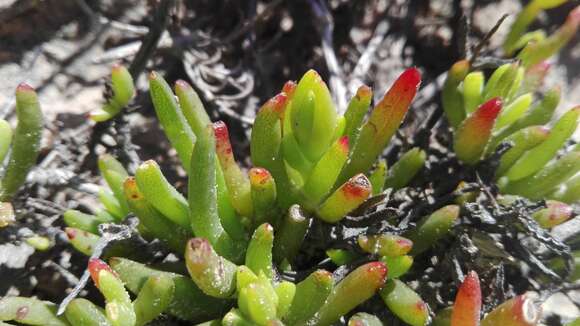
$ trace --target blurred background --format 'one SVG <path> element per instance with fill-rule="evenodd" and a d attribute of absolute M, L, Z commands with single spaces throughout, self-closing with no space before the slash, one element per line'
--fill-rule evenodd
<path fill-rule="evenodd" d="M 18 83 L 25 81 L 38 89 L 47 115 L 63 120 L 66 115 L 82 115 L 102 103 L 103 80 L 114 62 L 132 63 L 143 40 L 154 41 L 145 36 L 151 30 L 160 35 L 158 42 L 141 59 L 139 71 L 159 70 L 170 80 L 181 78 L 193 82 L 210 108 L 223 114 L 251 116 L 260 103 L 273 94 L 287 79 L 297 79 L 309 68 L 317 69 L 330 84 L 339 106 L 344 106 L 348 97 L 362 81 L 374 87 L 376 96 L 381 96 L 403 67 L 418 66 L 425 75 L 424 87 L 441 76 L 451 64 L 479 42 L 504 13 L 510 15 L 484 48 L 484 55 L 499 55 L 497 50 L 517 12 L 528 1 L 442 0 L 274 0 L 270 1 L 246 0 L 0 0 L 0 106 L 4 114 L 12 101 L 13 90 Z M 548 83 L 562 84 L 564 100 L 560 107 L 567 108 L 580 101 L 579 67 L 580 47 L 577 36 L 555 61 Z M 567 4 L 543 14 L 533 27 L 554 31 L 565 19 L 567 13 L 579 2 L 570 0 Z M 152 110 L 146 97 L 136 101 L 145 110 Z M 168 7 L 167 15 L 159 18 L 159 10 Z M 467 18 L 470 28 L 466 30 L 462 16 Z M 141 73 L 141 87 L 145 76 Z"/>

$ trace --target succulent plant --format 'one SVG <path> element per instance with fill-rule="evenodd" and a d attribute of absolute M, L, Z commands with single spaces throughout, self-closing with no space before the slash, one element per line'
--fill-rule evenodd
<path fill-rule="evenodd" d="M 495 69 L 486 82 L 484 73 L 467 60 L 458 61 L 450 68 L 442 93 L 442 102 L 445 113 L 454 132 L 454 150 L 458 159 L 467 165 L 473 166 L 498 155 L 499 163 L 495 169 L 495 177 L 501 193 L 520 196 L 533 200 L 550 199 L 549 206 L 571 204 L 580 200 L 575 187 L 578 182 L 577 174 L 580 170 L 578 146 L 567 146 L 578 126 L 579 118 L 579 107 L 574 107 L 557 119 L 555 112 L 560 100 L 560 89 L 557 85 L 547 90 L 541 95 L 543 80 L 551 65 L 545 61 L 569 40 L 568 33 L 574 33 L 578 28 L 577 16 L 580 8 L 574 9 L 563 26 L 547 39 L 533 40 L 521 35 L 538 11 L 558 5 L 561 1 L 532 1 L 520 15 L 514 24 L 504 46 L 508 53 L 525 46 L 518 56 L 518 61 L 504 64 Z M 547 51 L 533 50 L 535 59 L 528 58 L 524 52 L 536 45 Z M 557 46 L 552 39 L 558 39 Z M 545 227 L 549 224 L 542 222 Z"/>
<path fill-rule="evenodd" d="M 375 294 L 385 283 L 388 265 L 399 266 L 401 276 L 410 263 L 397 258 L 411 251 L 412 241 L 396 235 L 360 236 L 359 241 L 362 250 L 391 258 L 360 266 L 335 285 L 331 274 L 322 270 L 315 272 L 301 282 L 280 281 L 277 270 L 290 268 L 313 218 L 329 223 L 337 223 L 366 200 L 373 193 L 373 186 L 366 175 L 402 121 L 421 80 L 417 69 L 410 69 L 403 73 L 364 122 L 364 114 L 370 103 L 371 90 L 363 86 L 353 99 L 345 116 L 338 116 L 326 86 L 316 72 L 309 70 L 297 84 L 289 82 L 279 94 L 265 104 L 258 112 L 251 140 L 252 160 L 259 166 L 244 172 L 234 159 L 226 125 L 222 122 L 211 123 L 193 89 L 183 81 L 176 82 L 177 100 L 167 83 L 156 73 L 150 74 L 151 96 L 161 123 L 189 175 L 189 200 L 181 194 L 167 181 L 156 162 L 148 161 L 139 166 L 133 178 L 113 156 L 105 155 L 99 159 L 99 169 L 108 186 L 98 194 L 103 207 L 92 214 L 71 210 L 65 213 L 66 232 L 72 245 L 83 254 L 91 255 L 100 240 L 99 225 L 109 223 L 120 223 L 130 212 L 138 217 L 143 237 L 157 239 L 185 260 L 190 278 L 155 270 L 127 259 L 112 258 L 110 267 L 101 260 L 91 259 L 88 269 L 106 301 L 105 314 L 84 299 L 76 299 L 67 306 L 66 318 L 52 317 L 73 324 L 80 320 L 97 323 L 102 320 L 113 325 L 141 325 L 166 309 L 179 318 L 200 322 L 224 314 L 223 322 L 235 325 L 243 321 L 264 325 L 275 321 L 282 322 L 329 325 Z M 379 178 L 375 175 L 375 194 L 385 187 L 403 188 L 424 163 L 425 154 L 416 148 L 402 155 L 400 162 Z M 22 299 L 28 304 L 52 310 L 47 303 L 21 298 L 5 298 L 5 306 Z M 154 311 L 140 306 L 159 300 L 170 303 Z M 300 308 L 304 297 L 319 297 L 317 305 Z M 215 304 L 213 308 L 189 306 L 200 304 L 193 294 Z M 411 289 L 397 289 L 413 300 L 421 300 Z M 25 320 L 8 310 L 1 319 Z M 123 285 L 139 296 L 132 302 Z M 237 297 L 237 308 L 227 313 Z M 125 71 L 120 67 L 115 67 L 112 74 Z M 133 277 L 143 275 L 135 285 Z M 152 315 L 143 317 L 144 310 Z M 423 318 L 428 319 L 427 308 Z"/>

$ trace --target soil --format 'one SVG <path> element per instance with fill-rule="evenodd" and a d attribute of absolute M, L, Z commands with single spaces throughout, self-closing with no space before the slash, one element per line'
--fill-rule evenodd
<path fill-rule="evenodd" d="M 307 69 L 314 68 L 328 81 L 339 109 L 344 110 L 346 101 L 361 83 L 371 85 L 378 99 L 405 67 L 417 66 L 423 74 L 423 85 L 400 135 L 401 142 L 421 142 L 415 136 L 424 126 L 424 121 L 439 111 L 439 92 L 447 67 L 470 51 L 496 23 L 503 14 L 511 14 L 483 48 L 483 57 L 500 57 L 498 48 L 522 2 L 514 0 L 489 1 L 433 0 L 358 0 L 235 1 L 221 0 L 43 0 L 0 0 L 0 117 L 13 119 L 14 88 L 24 80 L 38 90 L 45 115 L 46 128 L 41 159 L 14 203 L 18 218 L 17 224 L 0 230 L 0 295 L 36 296 L 59 303 L 78 281 L 86 265 L 86 257 L 70 249 L 63 231 L 62 212 L 69 208 L 89 209 L 96 205 L 94 193 L 101 183 L 95 163 L 97 155 L 106 151 L 114 153 L 132 169 L 141 160 L 156 159 L 166 175 L 183 191 L 186 184 L 185 175 L 157 123 L 147 91 L 146 73 L 152 70 L 159 71 L 169 81 L 185 79 L 196 87 L 213 119 L 228 122 L 237 157 L 248 166 L 248 125 L 260 104 L 278 91 L 285 81 L 298 79 Z M 86 113 L 102 105 L 105 79 L 113 62 L 127 63 L 137 74 L 138 95 L 129 111 L 111 122 L 96 125 L 86 119 Z M 546 83 L 562 85 L 561 111 L 580 103 L 580 46 L 578 34 L 554 61 L 554 66 Z M 545 307 L 547 324 L 556 325 L 580 315 L 580 294 L 570 289 L 550 296 Z M 543 14 L 533 27 L 552 31 L 562 24 L 568 11 L 579 3 L 571 1 L 561 7 Z M 36 251 L 23 240 L 33 234 L 48 236 L 55 244 L 48 251 Z M 154 14 L 167 3 L 173 4 L 165 22 Z M 81 294 L 99 302 L 101 296 L 89 285 Z M 137 54 L 142 42 L 153 42 L 152 50 Z M 161 32 L 158 42 L 151 35 L 156 30 Z M 389 158 L 397 151 L 391 147 L 386 153 Z M 578 217 L 573 222 L 580 231 Z M 470 23 L 464 24 L 463 15 Z"/>

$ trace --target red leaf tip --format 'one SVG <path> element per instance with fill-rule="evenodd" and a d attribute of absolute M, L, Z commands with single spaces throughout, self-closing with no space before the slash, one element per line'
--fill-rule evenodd
<path fill-rule="evenodd" d="M 519 319 L 526 325 L 535 325 L 541 317 L 541 310 L 539 306 L 530 297 L 525 294 L 518 296 L 514 298 L 514 303 L 512 312 L 515 319 Z"/>
<path fill-rule="evenodd" d="M 117 62 L 115 64 L 114 62 L 111 68 L 112 71 L 117 71 L 123 68 L 123 65 L 121 63 Z"/>
<path fill-rule="evenodd" d="M 398 79 L 402 82 L 404 86 L 408 87 L 412 87 L 416 91 L 419 87 L 422 79 L 420 71 L 417 68 L 413 67 L 406 70 L 400 75 Z"/>
<path fill-rule="evenodd" d="M 16 89 L 17 92 L 27 91 L 28 92 L 33 92 L 35 91 L 33 87 L 32 87 L 28 84 L 24 82 L 23 82 L 19 84 Z"/>
<path fill-rule="evenodd" d="M 566 25 L 568 22 L 569 19 L 571 23 L 575 25 L 578 25 L 580 22 L 580 5 L 578 6 L 570 12 L 567 18 Z"/>
<path fill-rule="evenodd" d="M 478 116 L 487 121 L 492 121 L 496 119 L 500 112 L 502 108 L 503 103 L 500 97 L 495 97 L 482 104 L 477 111 Z"/>
<path fill-rule="evenodd" d="M 93 280 L 93 281 L 98 288 L 99 284 L 99 273 L 103 270 L 107 271 L 116 276 L 118 275 L 110 268 L 110 266 L 103 261 L 97 258 L 92 258 L 91 260 L 90 258 L 88 265 L 88 269 Z"/>
<path fill-rule="evenodd" d="M 341 186 L 341 190 L 347 198 L 359 198 L 368 196 L 370 194 L 372 187 L 369 180 L 363 173 L 356 175 L 346 182 L 342 188 Z"/>
<path fill-rule="evenodd" d="M 289 80 L 284 85 L 281 91 L 289 96 L 293 96 L 292 95 L 297 85 L 295 81 Z"/>
<path fill-rule="evenodd" d="M 371 96 L 372 96 L 372 90 L 369 86 L 362 84 L 357 90 L 357 92 L 355 96 L 359 99 L 363 98 L 367 98 Z"/>
<path fill-rule="evenodd" d="M 405 248 L 411 248 L 413 246 L 413 242 L 411 240 L 404 238 L 399 238 L 401 239 L 397 239 L 396 242 L 400 247 Z"/>
<path fill-rule="evenodd" d="M 255 167 L 250 169 L 248 173 L 249 175 L 250 180 L 252 184 L 264 184 L 272 178 L 271 175 L 268 170 L 259 167 Z"/>
<path fill-rule="evenodd" d="M 348 136 L 342 136 L 338 141 L 341 148 L 344 152 L 348 153 L 349 149 L 349 140 Z"/>
<path fill-rule="evenodd" d="M 69 227 L 65 228 L 65 232 L 69 240 L 73 240 L 76 236 L 76 232 L 78 231 L 74 230 L 76 229 L 68 228 Z"/>
<path fill-rule="evenodd" d="M 281 113 L 284 109 L 286 105 L 288 100 L 288 96 L 286 92 L 282 92 L 273 97 L 270 101 L 274 111 Z"/>
<path fill-rule="evenodd" d="M 374 275 L 378 276 L 378 279 L 384 281 L 387 275 L 388 271 L 388 269 L 385 263 L 381 262 L 370 262 L 365 265 L 366 270 L 370 275 Z"/>
<path fill-rule="evenodd" d="M 272 226 L 268 223 L 265 223 L 260 226 L 261 231 L 265 234 L 271 234 L 273 235 L 274 230 Z"/>
<path fill-rule="evenodd" d="M 180 79 L 175 82 L 175 88 L 188 89 L 192 87 L 185 81 L 181 79 Z"/>
<path fill-rule="evenodd" d="M 214 133 L 216 140 L 216 150 L 218 155 L 220 155 L 221 159 L 230 159 L 232 152 L 231 144 L 229 138 L 229 132 L 226 124 L 222 121 L 218 121 L 213 124 Z M 221 156 L 221 154 L 225 154 L 227 156 Z"/>

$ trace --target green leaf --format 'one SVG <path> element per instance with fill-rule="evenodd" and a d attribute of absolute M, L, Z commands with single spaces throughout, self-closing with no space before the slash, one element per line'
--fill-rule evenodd
<path fill-rule="evenodd" d="M 68 304 L 65 311 L 65 315 L 67 319 L 72 325 L 93 326 L 110 326 L 111 324 L 108 320 L 104 313 L 102 309 L 94 304 L 88 300 L 83 298 L 75 298 Z"/>
<path fill-rule="evenodd" d="M 138 187 L 134 178 L 129 177 L 125 182 L 124 189 L 131 211 L 136 215 L 140 222 L 153 236 L 175 252 L 181 254 L 188 239 L 191 235 L 191 231 L 189 227 L 185 228 L 176 224 L 156 210 L 146 199 Z"/>
<path fill-rule="evenodd" d="M 285 259 L 291 263 L 293 262 L 301 247 L 310 223 L 310 219 L 302 209 L 300 206 L 295 204 L 289 208 L 287 214 L 284 215 L 284 218 L 277 232 L 273 249 L 273 255 L 276 262 L 281 262 Z"/>
<path fill-rule="evenodd" d="M 167 137 L 172 145 L 175 149 L 186 171 L 189 171 L 193 148 L 196 138 L 191 128 L 170 87 L 164 79 L 157 72 L 152 72 L 149 76 L 149 83 L 151 99 L 155 109 L 157 117 L 164 130 Z"/>
<path fill-rule="evenodd" d="M 317 216 L 324 221 L 328 223 L 335 223 L 339 221 L 365 201 L 369 197 L 372 192 L 372 187 L 367 177 L 362 174 L 357 174 L 345 183 L 326 199 L 318 209 L 317 212 Z"/>
<path fill-rule="evenodd" d="M 327 326 L 334 323 L 353 309 L 360 304 L 371 298 L 385 283 L 387 272 L 386 266 L 380 262 L 371 262 L 357 268 L 349 274 L 341 281 L 337 285 L 332 291 L 324 304 L 314 318 L 306 324 L 313 325 Z"/>
<path fill-rule="evenodd" d="M 139 293 L 145 283 L 150 277 L 155 276 L 165 275 L 171 278 L 175 285 L 174 295 L 168 310 L 169 313 L 181 319 L 194 322 L 201 322 L 217 318 L 221 316 L 230 309 L 232 302 L 227 300 L 219 299 L 206 295 L 200 290 L 190 278 L 182 275 L 156 270 L 143 264 L 122 258 L 112 258 L 109 263 L 112 268 L 119 276 L 123 281 L 128 289 L 135 294 Z"/>
<path fill-rule="evenodd" d="M 187 201 L 167 180 L 163 174 L 158 164 L 152 160 L 148 160 L 140 165 L 136 171 L 135 175 L 135 179 L 140 191 L 148 202 L 170 220 L 184 228 L 190 228 L 189 215 L 189 206 Z"/>
<path fill-rule="evenodd" d="M 429 309 L 426 303 L 422 300 L 420 296 L 403 282 L 397 279 L 389 279 L 385 286 L 380 292 L 381 297 L 391 312 L 404 322 L 412 326 L 422 326 L 426 325 L 430 322 Z"/>
<path fill-rule="evenodd" d="M 309 275 L 308 277 L 296 285 L 296 291 L 290 308 L 284 319 L 287 325 L 298 325 L 302 324 L 314 316 L 314 315 L 322 306 L 331 292 L 333 287 L 333 281 L 332 274 L 324 270 L 317 270 Z M 308 300 L 303 299 L 308 297 Z"/>
<path fill-rule="evenodd" d="M 576 107 L 563 115 L 552 128 L 550 134 L 546 140 L 539 145 L 528 151 L 506 172 L 506 177 L 512 182 L 525 178 L 535 173 L 545 166 L 555 155 L 557 152 L 573 134 L 577 127 L 580 114 L 580 107 Z"/>
<path fill-rule="evenodd" d="M 293 132 L 300 147 L 303 151 L 310 161 L 316 161 L 320 158 L 330 145 L 334 137 L 337 124 L 337 114 L 328 88 L 317 72 L 313 70 L 309 70 L 304 75 L 297 85 L 293 95 L 290 117 Z"/>
<path fill-rule="evenodd" d="M 248 246 L 245 261 L 245 265 L 247 266 L 256 274 L 264 273 L 267 278 L 272 279 L 274 276 L 274 272 L 272 264 L 272 250 L 274 238 L 274 231 L 271 225 L 265 223 L 257 227 Z"/>
<path fill-rule="evenodd" d="M 413 241 L 413 247 L 411 251 L 411 255 L 417 255 L 428 249 L 440 239 L 447 235 L 453 224 L 458 217 L 460 210 L 459 206 L 453 205 L 448 205 L 434 212 L 430 215 L 422 218 L 414 229 L 404 234 L 405 237 Z"/>
<path fill-rule="evenodd" d="M 465 79 L 463 81 L 463 100 L 466 116 L 468 116 L 473 113 L 482 102 L 482 96 L 485 78 L 482 72 L 476 71 L 478 72 L 472 72 L 466 75 Z"/>
<path fill-rule="evenodd" d="M 349 161 L 346 165 L 336 183 L 341 184 L 353 176 L 359 173 L 367 173 L 373 164 L 384 149 L 401 124 L 419 87 L 421 80 L 421 76 L 419 72 L 416 68 L 411 68 L 403 72 L 384 96 L 382 100 L 377 104 L 371 113 L 369 118 L 362 127 L 359 137 L 356 143 L 351 144 L 352 148 Z"/>
<path fill-rule="evenodd" d="M 36 162 L 40 151 L 40 143 L 42 135 L 43 119 L 37 95 L 33 88 L 26 84 L 22 83 L 16 88 L 16 112 L 18 123 L 13 133 L 12 148 L 9 161 L 0 184 L 0 202 L 8 202 L 23 184 L 29 171 Z"/>
<path fill-rule="evenodd" d="M 466 116 L 466 112 L 464 108 L 463 97 L 458 88 L 468 73 L 470 68 L 469 60 L 462 60 L 455 63 L 449 70 L 441 93 L 443 109 L 451 127 L 457 128 Z"/>
<path fill-rule="evenodd" d="M 410 182 L 423 167 L 426 159 L 426 153 L 422 150 L 418 148 L 412 148 L 412 149 L 404 153 L 394 165 L 389 170 L 386 178 L 384 187 L 396 190 L 400 189 L 408 185 Z"/>
<path fill-rule="evenodd" d="M 186 247 L 185 258 L 187 269 L 194 282 L 205 294 L 218 298 L 228 298 L 232 296 L 236 289 L 236 274 L 237 266 L 215 252 L 211 245 L 206 239 L 200 238 L 194 238 L 189 241 Z"/>
<path fill-rule="evenodd" d="M 344 115 L 345 123 L 344 133 L 353 144 L 357 142 L 358 136 L 365 116 L 369 109 L 373 94 L 371 88 L 365 85 L 361 85 L 357 90 L 356 94 L 351 99 Z"/>
<path fill-rule="evenodd" d="M 173 298 L 175 287 L 174 283 L 171 277 L 166 275 L 159 275 L 157 276 L 152 276 L 145 282 L 133 304 L 137 320 L 136 323 L 137 326 L 145 325 L 156 318 L 167 309 Z"/>
<path fill-rule="evenodd" d="M 32 298 L 6 296 L 0 300 L 0 321 L 14 321 L 21 324 L 30 325 L 55 326 L 68 326 L 70 325 L 63 316 L 59 317 L 56 315 L 57 307 L 52 303 Z"/>

